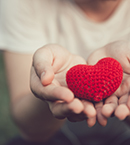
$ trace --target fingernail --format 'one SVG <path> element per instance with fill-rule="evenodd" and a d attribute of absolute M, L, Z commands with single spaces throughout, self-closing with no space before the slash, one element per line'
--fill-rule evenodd
<path fill-rule="evenodd" d="M 45 73 L 46 72 L 42 72 L 41 77 L 41 78 L 44 77 Z"/>
<path fill-rule="evenodd" d="M 42 81 L 45 75 L 45 72 L 42 72 L 41 77 L 41 81 Z"/>

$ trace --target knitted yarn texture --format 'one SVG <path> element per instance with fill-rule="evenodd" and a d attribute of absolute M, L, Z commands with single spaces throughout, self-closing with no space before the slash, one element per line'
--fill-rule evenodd
<path fill-rule="evenodd" d="M 94 102 L 98 102 L 112 95 L 117 89 L 120 85 L 122 81 L 123 75 L 123 70 L 120 63 L 116 60 L 112 58 L 108 57 L 107 57 L 100 60 L 94 65 L 83 65 L 81 64 L 74 66 L 68 70 L 67 74 L 66 75 L 66 81 L 69 89 L 73 92 L 75 96 L 81 99 L 85 99 Z"/>

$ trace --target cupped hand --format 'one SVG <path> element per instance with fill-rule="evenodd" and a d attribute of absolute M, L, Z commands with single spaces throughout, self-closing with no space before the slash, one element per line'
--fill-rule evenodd
<path fill-rule="evenodd" d="M 95 104 L 95 107 L 97 111 L 97 119 L 99 123 L 103 126 L 105 126 L 107 123 L 107 119 L 112 116 L 114 115 L 121 120 L 123 120 L 128 116 L 130 115 L 130 46 L 128 42 L 126 41 L 118 41 L 111 43 L 102 48 L 98 49 L 92 53 L 88 59 L 87 63 L 91 65 L 93 65 L 99 60 L 105 57 L 111 57 L 117 60 L 121 65 L 123 69 L 123 79 L 121 84 L 114 94 L 113 94 L 104 101 Z"/>
<path fill-rule="evenodd" d="M 40 99 L 47 102 L 49 105 L 50 110 L 54 116 L 55 117 L 59 119 L 62 119 L 67 118 L 71 121 L 78 121 L 87 120 L 89 126 L 93 126 L 95 124 L 96 120 L 96 112 L 93 103 L 84 100 L 80 100 L 74 97 L 74 95 L 68 88 L 66 82 L 66 74 L 69 69 L 73 66 L 79 64 L 86 64 L 85 60 L 79 56 L 71 54 L 71 53 L 64 48 L 58 45 L 54 44 L 44 46 L 36 51 L 33 58 L 33 62 L 31 70 L 31 74 L 30 83 L 31 89 L 35 96 Z"/>

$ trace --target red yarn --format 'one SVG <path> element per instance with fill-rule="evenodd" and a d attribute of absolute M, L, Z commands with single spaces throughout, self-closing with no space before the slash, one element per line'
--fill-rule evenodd
<path fill-rule="evenodd" d="M 74 93 L 76 97 L 83 99 L 86 99 L 90 101 L 98 102 L 112 95 L 117 89 L 121 83 L 123 76 L 123 71 L 121 66 L 119 62 L 113 58 L 107 57 L 108 58 L 104 58 L 97 62 L 97 64 L 93 65 L 77 65 L 73 67 L 67 72 L 66 77 L 66 81 L 69 89 Z"/>

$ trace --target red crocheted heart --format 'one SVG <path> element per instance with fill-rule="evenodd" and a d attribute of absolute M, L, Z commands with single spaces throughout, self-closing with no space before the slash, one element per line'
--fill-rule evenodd
<path fill-rule="evenodd" d="M 94 65 L 77 65 L 73 67 L 67 72 L 66 77 L 67 84 L 69 89 L 74 93 L 76 97 L 83 99 L 86 99 L 90 101 L 98 102 L 112 95 L 117 89 L 121 83 L 123 76 L 123 71 L 121 66 L 119 62 L 113 58 L 107 57 L 108 58 L 104 58 L 99 61 Z"/>

